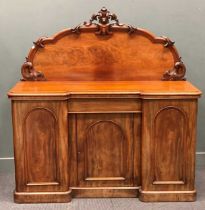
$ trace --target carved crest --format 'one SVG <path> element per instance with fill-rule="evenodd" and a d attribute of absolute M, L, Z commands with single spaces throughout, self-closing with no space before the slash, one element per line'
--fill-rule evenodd
<path fill-rule="evenodd" d="M 186 72 L 186 68 L 184 64 L 181 60 L 181 57 L 179 61 L 175 63 L 174 68 L 170 70 L 167 70 L 163 75 L 162 80 L 167 81 L 173 81 L 186 80 L 185 77 L 184 78 Z"/>
<path fill-rule="evenodd" d="M 119 22 L 118 18 L 117 20 L 117 15 L 113 13 L 109 13 L 111 12 L 109 11 L 104 7 L 96 14 L 93 14 L 90 20 L 90 24 L 94 23 L 92 22 L 96 20 L 97 21 L 98 19 L 99 24 L 106 25 L 104 24 L 109 24 L 111 20 L 112 21 L 113 21 L 118 25 L 120 25 Z"/>
<path fill-rule="evenodd" d="M 116 14 L 112 13 L 109 11 L 104 7 L 102 7 L 102 8 L 97 14 L 93 14 L 89 22 L 84 22 L 84 24 L 78 26 L 71 30 L 75 33 L 80 33 L 80 29 L 92 26 L 93 25 L 97 26 L 96 36 L 97 35 L 110 35 L 112 34 L 112 30 L 114 26 L 120 28 L 126 28 L 129 34 L 134 32 L 136 29 L 130 25 L 120 24 Z"/>

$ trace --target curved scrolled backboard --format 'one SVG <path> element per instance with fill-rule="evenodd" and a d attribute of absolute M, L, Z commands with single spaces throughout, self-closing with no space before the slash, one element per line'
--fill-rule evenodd
<path fill-rule="evenodd" d="M 96 14 L 92 15 L 90 21 L 82 24 L 72 29 L 67 29 L 58 33 L 51 38 L 43 37 L 37 40 L 26 58 L 26 62 L 22 66 L 22 72 L 23 80 L 53 80 L 84 81 L 105 80 L 114 81 L 161 80 L 185 80 L 185 73 L 186 69 L 172 41 L 166 37 L 156 37 L 149 32 L 143 29 L 137 28 L 124 24 L 120 24 L 116 15 L 111 13 L 104 7 Z"/>

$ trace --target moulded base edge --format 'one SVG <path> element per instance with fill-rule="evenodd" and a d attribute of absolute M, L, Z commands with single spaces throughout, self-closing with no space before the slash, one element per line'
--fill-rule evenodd
<path fill-rule="evenodd" d="M 161 202 L 172 201 L 176 202 L 178 201 L 183 202 L 188 201 L 192 202 L 196 200 L 196 190 L 190 191 L 147 191 L 139 190 L 139 200 L 145 202 Z"/>
<path fill-rule="evenodd" d="M 16 192 L 15 190 L 14 195 L 14 202 L 19 203 L 65 203 L 70 202 L 72 198 L 71 195 L 71 190 L 64 192 Z"/>

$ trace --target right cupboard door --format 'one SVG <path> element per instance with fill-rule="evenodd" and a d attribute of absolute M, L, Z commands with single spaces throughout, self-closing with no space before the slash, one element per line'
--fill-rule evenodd
<path fill-rule="evenodd" d="M 184 200 L 193 200 L 195 197 L 194 178 L 195 164 L 195 133 L 197 104 L 196 100 L 173 100 L 144 100 L 143 110 L 142 153 L 142 179 L 141 200 L 148 201 L 161 201 Z"/>

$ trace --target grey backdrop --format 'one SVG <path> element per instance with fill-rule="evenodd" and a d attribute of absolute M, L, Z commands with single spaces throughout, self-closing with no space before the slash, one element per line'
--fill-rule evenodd
<path fill-rule="evenodd" d="M 6 93 L 20 78 L 20 68 L 33 42 L 41 36 L 50 36 L 62 29 L 75 26 L 85 20 L 89 20 L 91 15 L 99 10 L 102 6 L 106 6 L 109 10 L 117 14 L 121 22 L 128 23 L 134 26 L 145 28 L 158 35 L 164 35 L 169 37 L 174 40 L 181 56 L 187 68 L 187 78 L 205 93 L 205 0 L 128 0 L 124 1 L 114 0 L 95 0 L 12 0 L 0 0 L 0 170 L 13 170 L 13 165 L 12 132 L 11 123 L 10 102 L 7 98 Z M 200 163 L 205 165 L 205 100 L 203 96 L 199 101 L 198 130 L 197 157 L 200 157 Z"/>

